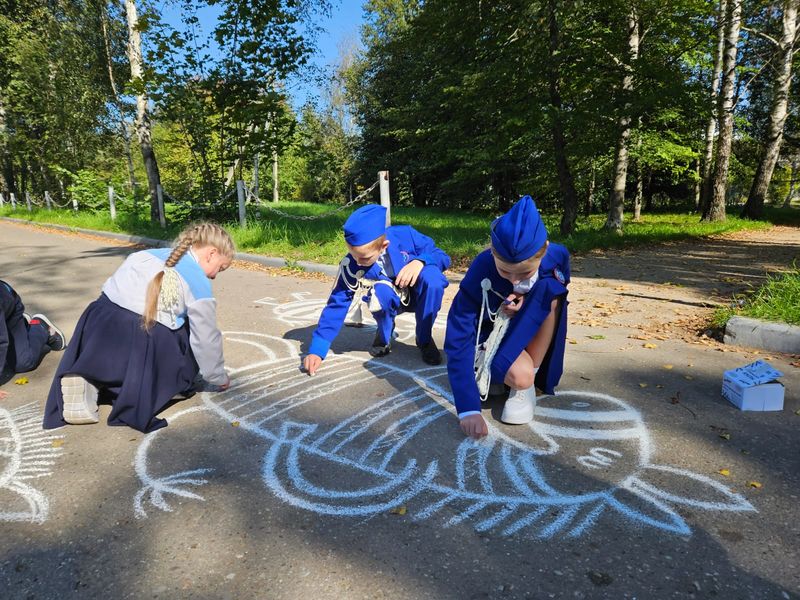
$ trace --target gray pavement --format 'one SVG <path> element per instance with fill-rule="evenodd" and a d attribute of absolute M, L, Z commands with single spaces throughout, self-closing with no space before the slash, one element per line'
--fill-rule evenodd
<path fill-rule="evenodd" d="M 789 355 L 772 355 L 770 362 L 785 373 L 786 408 L 776 413 L 742 413 L 720 396 L 722 372 L 755 358 L 752 353 L 667 338 L 649 349 L 630 339 L 641 330 L 621 324 L 604 329 L 601 339 L 584 318 L 572 325 L 560 396 L 540 398 L 535 427 L 508 427 L 497 422 L 502 402 L 490 402 L 485 412 L 493 421 L 491 438 L 478 445 L 464 439 L 450 410 L 445 369 L 422 365 L 413 342 L 413 322 L 403 317 L 393 353 L 378 361 L 366 353 L 373 329 L 344 328 L 318 375 L 309 378 L 297 368 L 331 281 L 238 265 L 214 282 L 233 385 L 227 393 L 198 395 L 166 410 L 169 427 L 150 435 L 102 424 L 42 432 L 38 420 L 59 356 L 51 353 L 25 385 L 4 385 L 11 396 L 0 405 L 0 591 L 2 598 L 679 598 L 800 598 L 798 535 L 800 373 Z M 83 309 L 131 248 L 112 243 L 0 223 L 1 275 L 20 291 L 31 312 L 44 312 L 70 334 Z M 602 311 L 591 292 L 599 281 L 590 258 L 581 261 L 572 296 L 572 315 Z M 435 333 L 441 345 L 444 333 L 441 322 Z"/>

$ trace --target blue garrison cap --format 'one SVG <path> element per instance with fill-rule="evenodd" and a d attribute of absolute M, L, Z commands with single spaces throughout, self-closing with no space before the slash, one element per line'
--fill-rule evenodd
<path fill-rule="evenodd" d="M 371 204 L 360 208 L 353 212 L 345 222 L 343 228 L 346 242 L 351 246 L 360 246 L 368 243 L 376 239 L 385 233 L 386 229 L 386 208 L 380 205 L 375 204 Z"/>
<path fill-rule="evenodd" d="M 498 218 L 492 223 L 491 230 L 492 246 L 497 254 L 505 261 L 509 263 L 517 263 L 528 259 L 541 249 L 547 239 L 547 231 L 531 196 L 527 195 L 522 198 L 505 214 Z"/>

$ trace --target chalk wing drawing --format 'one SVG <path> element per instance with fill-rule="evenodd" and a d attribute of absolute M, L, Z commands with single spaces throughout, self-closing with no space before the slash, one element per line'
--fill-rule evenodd
<path fill-rule="evenodd" d="M 407 370 L 386 361 L 365 360 L 356 353 L 328 356 L 323 370 L 312 379 L 298 370 L 299 356 L 294 344 L 276 337 L 250 332 L 227 332 L 226 343 L 258 351 L 258 359 L 232 372 L 233 385 L 224 393 L 204 396 L 204 404 L 175 415 L 171 421 L 193 411 L 207 411 L 238 426 L 230 431 L 256 436 L 267 446 L 261 474 L 266 487 L 281 500 L 303 509 L 327 515 L 370 517 L 404 504 L 414 519 L 438 518 L 446 526 L 469 521 L 478 531 L 494 530 L 506 536 L 527 531 L 541 538 L 582 535 L 602 518 L 620 517 L 632 523 L 686 536 L 691 530 L 677 510 L 682 505 L 704 510 L 755 511 L 745 498 L 706 476 L 652 462 L 654 450 L 640 413 L 621 400 L 600 393 L 572 391 L 540 399 L 533 424 L 528 429 L 490 425 L 490 436 L 479 443 L 463 438 L 456 426 L 444 367 Z M 147 455 L 157 436 L 168 435 L 174 426 L 149 434 L 139 449 L 135 467 L 144 485 L 135 499 L 136 516 L 145 517 L 147 502 L 163 510 L 170 510 L 166 495 L 203 499 L 188 486 L 204 485 L 211 470 L 199 468 L 160 478 L 149 473 Z"/>
<path fill-rule="evenodd" d="M 255 301 L 256 304 L 272 306 L 274 315 L 281 321 L 291 326 L 297 326 L 308 325 L 316 323 L 322 310 L 326 303 L 325 299 L 310 298 L 310 292 L 296 292 L 292 294 L 294 300 L 282 304 L 269 296 Z M 401 342 L 413 342 L 415 337 L 415 318 L 413 312 L 397 315 L 395 334 L 397 340 Z M 365 307 L 361 312 L 364 322 L 360 325 L 369 330 L 376 330 L 376 322 Z M 440 313 L 434 323 L 434 330 L 444 330 L 446 323 L 446 317 Z"/>
<path fill-rule="evenodd" d="M 48 435 L 41 427 L 41 411 L 35 402 L 9 411 L 0 406 L 0 521 L 28 521 L 40 524 L 47 519 L 49 508 L 48 498 L 29 483 L 33 480 L 50 475 L 56 457 L 61 454 L 62 449 L 54 446 L 53 441 L 64 437 Z"/>

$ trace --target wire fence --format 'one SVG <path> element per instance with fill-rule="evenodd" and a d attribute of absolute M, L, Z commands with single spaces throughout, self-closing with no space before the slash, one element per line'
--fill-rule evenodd
<path fill-rule="evenodd" d="M 326 212 L 312 215 L 297 215 L 278 208 L 274 200 L 264 201 L 257 194 L 255 186 L 249 186 L 242 180 L 237 181 L 235 186 L 213 201 L 182 200 L 174 197 L 157 185 L 158 211 L 161 226 L 166 227 L 165 200 L 189 217 L 200 214 L 230 215 L 237 212 L 240 225 L 245 228 L 248 218 L 256 220 L 261 217 L 262 211 L 267 211 L 286 219 L 298 221 L 312 221 L 326 218 L 341 212 L 361 202 L 368 202 L 371 193 L 380 186 L 380 203 L 387 208 L 387 225 L 390 220 L 388 212 L 390 208 L 388 171 L 380 171 L 378 175 L 378 179 L 356 196 Z M 59 201 L 46 190 L 40 197 L 26 191 L 22 201 L 12 192 L 0 192 L 0 208 L 10 205 L 14 210 L 24 202 L 29 213 L 33 211 L 33 207 L 51 210 L 71 207 L 74 211 L 80 210 L 79 202 L 76 196 L 64 197 Z M 114 187 L 108 185 L 107 206 L 105 201 L 94 199 L 90 202 L 82 202 L 83 208 L 96 212 L 108 209 L 112 220 L 116 220 L 119 205 L 132 212 L 138 211 L 138 204 L 135 197 L 119 193 Z"/>

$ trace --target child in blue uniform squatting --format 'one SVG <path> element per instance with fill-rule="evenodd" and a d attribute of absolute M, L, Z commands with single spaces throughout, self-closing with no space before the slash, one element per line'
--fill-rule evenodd
<path fill-rule="evenodd" d="M 443 273 L 450 265 L 450 257 L 435 245 L 432 239 L 405 225 L 386 227 L 386 209 L 379 205 L 367 205 L 353 212 L 343 226 L 345 239 L 349 253 L 342 261 L 338 277 L 314 332 L 308 355 L 302 360 L 305 369 L 311 376 L 317 371 L 344 322 L 353 299 L 357 291 L 367 301 L 378 326 L 370 351 L 371 356 L 380 357 L 390 353 L 395 317 L 400 312 L 414 310 L 416 317 L 416 344 L 420 349 L 423 361 L 434 366 L 441 363 L 441 355 L 432 337 L 432 328 L 442 302 L 443 294 L 448 282 Z"/>
<path fill-rule="evenodd" d="M 488 429 L 481 412 L 481 400 L 485 399 L 486 389 L 480 392 L 476 381 L 477 355 L 484 354 L 484 359 L 493 354 L 485 370 L 495 384 L 504 383 L 512 389 L 500 419 L 509 424 L 529 423 L 533 417 L 537 386 L 550 395 L 562 374 L 567 321 L 566 298 L 569 279 L 569 253 L 563 246 L 548 242 L 546 229 L 531 197 L 526 195 L 516 203 L 509 212 L 494 221 L 491 227 L 491 247 L 475 258 L 461 283 L 448 315 L 445 348 L 448 359 L 448 374 L 461 427 L 465 434 L 477 438 L 487 435 Z M 504 333 L 498 346 L 495 340 L 488 340 L 493 315 L 496 329 L 502 324 Z M 479 345 L 485 343 L 488 347 L 482 353 Z"/>
<path fill-rule="evenodd" d="M 52 429 L 66 424 L 98 423 L 97 393 L 112 401 L 108 425 L 127 425 L 143 432 L 151 432 L 167 425 L 166 421 L 155 417 L 179 394 L 190 395 L 199 373 L 213 389 L 224 390 L 231 384 L 224 367 L 221 334 L 216 325 L 216 302 L 212 294 L 211 280 L 230 266 L 235 250 L 229 234 L 217 224 L 201 223 L 184 229 L 172 248 L 152 249 L 132 253 L 103 286 L 101 296 L 88 306 L 80 318 L 70 345 L 62 360 L 52 384 L 45 409 L 44 429 Z"/>
<path fill-rule="evenodd" d="M 65 339 L 62 332 L 50 322 L 48 318 L 41 314 L 28 315 L 20 296 L 8 283 L 0 280 L 0 312 L 3 317 L 0 321 L 0 385 L 11 379 L 15 374 L 29 372 L 37 368 L 46 354 L 52 350 L 59 351 L 65 349 Z M 0 399 L 7 397 L 8 393 L 0 389 Z"/>

